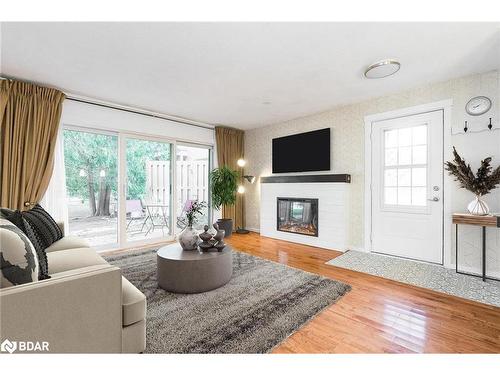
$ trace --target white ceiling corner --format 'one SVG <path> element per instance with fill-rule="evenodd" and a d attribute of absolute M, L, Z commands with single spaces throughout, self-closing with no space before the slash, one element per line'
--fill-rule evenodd
<path fill-rule="evenodd" d="M 283 121 L 323 111 L 337 105 L 355 102 L 403 90 L 429 82 L 434 82 L 499 68 L 498 23 L 2 23 L 0 30 L 0 67 L 3 74 L 54 86 L 71 93 L 213 124 L 223 124 L 246 129 Z M 384 58 L 395 58 L 402 63 L 401 70 L 393 76 L 379 80 L 369 80 L 362 77 L 365 66 Z"/>

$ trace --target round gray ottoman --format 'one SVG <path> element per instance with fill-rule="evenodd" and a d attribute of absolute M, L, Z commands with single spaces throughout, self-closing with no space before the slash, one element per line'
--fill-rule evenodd
<path fill-rule="evenodd" d="M 189 251 L 184 251 L 178 243 L 176 243 L 160 248 L 157 252 L 157 275 L 158 285 L 163 289 L 171 292 L 182 293 L 198 293 L 208 291 L 223 286 L 231 279 L 232 273 L 232 249 L 228 245 L 220 252 L 213 251 L 209 252 Z"/>

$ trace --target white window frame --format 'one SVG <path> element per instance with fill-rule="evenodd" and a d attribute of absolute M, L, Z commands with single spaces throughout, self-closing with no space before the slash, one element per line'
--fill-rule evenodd
<path fill-rule="evenodd" d="M 416 213 L 421 214 L 430 212 L 430 207 L 428 203 L 423 206 L 414 205 L 390 204 L 385 204 L 385 169 L 391 169 L 396 170 L 405 168 L 410 169 L 410 174 L 413 168 L 424 167 L 426 168 L 426 200 L 430 195 L 430 188 L 428 183 L 429 179 L 429 170 L 428 165 L 430 153 L 429 148 L 429 137 L 428 124 L 426 124 L 427 128 L 426 159 L 426 164 L 414 164 L 400 165 L 398 160 L 398 164 L 389 167 L 385 166 L 385 131 L 406 128 L 411 128 L 411 126 L 396 126 L 389 128 L 380 129 L 381 133 L 381 140 L 382 144 L 380 157 L 384 162 L 380 169 L 381 176 L 380 177 L 380 181 L 382 181 L 382 189 L 380 189 L 380 203 L 382 201 L 381 210 L 387 212 L 395 212 Z M 408 187 L 413 189 L 413 184 Z M 413 144 L 409 146 L 413 148 Z M 399 184 L 395 187 L 398 188 Z"/>
<path fill-rule="evenodd" d="M 116 244 L 109 245 L 95 246 L 94 249 L 99 252 L 120 249 L 133 248 L 171 241 L 175 240 L 175 231 L 173 227 L 174 220 L 180 213 L 174 203 L 177 199 L 176 178 L 176 164 L 177 144 L 192 147 L 197 147 L 209 149 L 209 170 L 213 169 L 213 161 L 214 145 L 201 142 L 181 140 L 174 138 L 138 132 L 133 132 L 110 128 L 102 129 L 94 127 L 90 127 L 67 123 L 60 124 L 64 129 L 92 133 L 118 136 L 118 201 L 117 240 Z M 148 239 L 127 241 L 126 236 L 126 218 L 124 214 L 125 209 L 126 187 L 126 139 L 130 139 L 129 138 L 169 143 L 171 146 L 172 157 L 171 158 L 171 184 L 172 190 L 170 195 L 171 203 L 170 224 L 171 232 L 169 236 L 152 238 Z M 210 221 L 213 221 L 213 212 L 211 205 L 210 186 L 209 189 L 209 215 Z"/>
<path fill-rule="evenodd" d="M 214 146 L 198 143 L 191 143 L 184 141 L 177 141 L 174 150 L 174 155 L 176 160 L 177 150 L 177 146 L 195 147 L 204 149 L 208 149 L 209 157 L 208 168 L 209 172 L 214 168 L 213 161 Z M 209 223 L 208 225 L 213 222 L 213 211 L 211 197 L 211 191 L 210 178 L 208 175 L 208 201 L 207 203 Z M 172 173 L 176 175 L 177 168 L 176 163 L 177 160 L 174 161 Z M 177 200 L 177 185 L 172 185 L 175 192 L 175 203 Z M 182 212 L 177 212 L 175 218 L 177 218 Z M 175 236 L 175 229 L 174 231 L 174 238 Z M 175 175 L 175 180 L 177 177 Z"/>

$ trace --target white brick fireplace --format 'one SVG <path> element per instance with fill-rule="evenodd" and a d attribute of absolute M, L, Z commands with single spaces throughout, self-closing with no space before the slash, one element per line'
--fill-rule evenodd
<path fill-rule="evenodd" d="M 350 182 L 295 182 L 292 177 L 288 179 L 283 177 L 275 179 L 278 181 L 261 182 L 260 224 L 260 234 L 268 237 L 330 249 L 343 251 L 347 249 L 348 228 L 349 214 L 348 209 Z M 318 236 L 313 236 L 282 231 L 277 229 L 278 217 L 278 198 L 318 199 L 318 209 L 317 224 Z"/>

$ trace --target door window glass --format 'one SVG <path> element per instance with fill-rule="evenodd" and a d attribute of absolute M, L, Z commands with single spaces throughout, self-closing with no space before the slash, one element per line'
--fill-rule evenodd
<path fill-rule="evenodd" d="M 384 205 L 391 205 L 416 206 L 427 206 L 427 125 L 418 125 L 418 126 L 396 129 L 384 130 L 384 167 L 383 171 L 384 189 Z"/>

